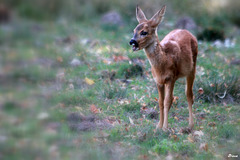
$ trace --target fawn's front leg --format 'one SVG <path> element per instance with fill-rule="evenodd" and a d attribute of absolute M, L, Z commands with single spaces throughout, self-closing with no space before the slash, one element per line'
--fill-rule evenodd
<path fill-rule="evenodd" d="M 161 85 L 157 84 L 158 91 L 159 97 L 159 101 L 158 99 L 159 104 L 160 114 L 160 119 L 156 127 L 156 129 L 161 129 L 163 125 L 164 117 L 164 87 L 165 89 L 164 85 Z"/>
<path fill-rule="evenodd" d="M 164 117 L 163 130 L 167 130 L 168 126 L 168 112 L 170 107 L 171 107 L 173 99 L 173 93 L 174 85 L 174 81 L 171 81 L 166 84 L 165 85 L 165 91 L 164 106 Z"/>

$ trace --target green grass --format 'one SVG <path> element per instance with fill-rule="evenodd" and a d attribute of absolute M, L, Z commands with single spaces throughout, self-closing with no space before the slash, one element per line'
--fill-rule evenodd
<path fill-rule="evenodd" d="M 0 155 L 1 159 L 125 159 L 139 159 L 143 158 L 154 159 L 158 158 L 163 159 L 167 156 L 172 156 L 176 159 L 225 159 L 229 153 L 237 154 L 240 146 L 239 139 L 239 122 L 240 117 L 239 100 L 239 66 L 230 65 L 231 59 L 239 59 L 240 49 L 238 45 L 233 48 L 225 48 L 219 49 L 206 42 L 199 44 L 198 68 L 194 88 L 195 102 L 193 106 L 195 125 L 194 131 L 202 131 L 204 135 L 199 137 L 192 134 L 182 134 L 181 129 L 188 126 L 188 111 L 185 93 L 185 81 L 179 80 L 176 84 L 173 95 L 180 97 L 171 109 L 169 115 L 169 126 L 171 130 L 167 132 L 160 131 L 154 132 L 158 120 L 144 115 L 141 111 L 141 107 L 152 108 L 157 108 L 158 104 L 155 98 L 158 98 L 156 86 L 152 78 L 149 63 L 142 50 L 134 54 L 128 44 L 133 27 L 112 28 L 91 22 L 77 23 L 71 22 L 39 23 L 23 20 L 18 20 L 22 23 L 12 23 L 8 26 L 17 28 L 4 33 L 4 28 L 0 28 L 1 40 L 3 44 L 0 48 L 0 74 L 1 78 L 0 95 Z M 91 121 L 87 117 L 95 114 L 95 124 L 99 125 L 98 129 L 90 131 L 72 131 L 68 117 L 73 112 L 84 117 L 82 121 L 89 126 Z M 69 64 L 73 58 L 77 58 L 81 61 L 81 65 L 73 67 Z M 129 60 L 114 61 L 114 56 L 128 56 Z M 159 31 L 160 38 L 171 29 L 162 27 Z M 202 143 L 207 143 L 208 150 L 200 149 Z M 62 41 L 73 34 L 74 38 L 68 42 Z M 84 125 L 79 121 L 73 121 L 74 125 L 79 126 Z M 39 31 L 33 30 L 34 26 L 43 29 Z M 94 84 L 87 83 L 86 78 L 92 80 Z M 199 88 L 204 90 L 203 94 L 198 93 Z M 111 128 L 106 128 L 106 124 L 112 124 Z M 27 33 L 23 28 L 27 28 L 31 31 Z M 113 77 L 107 74 L 116 73 Z M 137 59 L 140 64 L 134 64 Z M 226 96 L 222 96 L 226 90 Z M 90 107 L 94 105 L 96 109 Z M 239 37 L 236 44 L 240 41 Z"/>

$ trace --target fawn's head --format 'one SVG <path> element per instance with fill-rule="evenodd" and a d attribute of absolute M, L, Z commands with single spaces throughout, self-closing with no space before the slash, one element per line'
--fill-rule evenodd
<path fill-rule="evenodd" d="M 141 9 L 137 6 L 136 9 L 136 17 L 139 23 L 134 30 L 134 34 L 133 37 L 129 43 L 131 46 L 132 44 L 132 49 L 133 51 L 137 51 L 147 47 L 154 42 L 154 41 L 153 37 L 158 35 L 157 34 L 156 31 L 158 26 L 162 20 L 165 13 L 166 7 L 167 6 L 163 6 L 162 9 L 157 12 L 151 19 L 147 20 L 145 15 Z"/>

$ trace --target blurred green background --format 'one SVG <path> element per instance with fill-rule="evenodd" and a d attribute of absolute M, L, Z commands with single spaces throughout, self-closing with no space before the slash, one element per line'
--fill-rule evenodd
<path fill-rule="evenodd" d="M 160 6 L 164 4 L 168 6 L 168 17 L 177 17 L 185 15 L 191 16 L 199 25 L 226 25 L 230 23 L 240 26 L 239 18 L 240 20 L 239 10 L 240 2 L 237 0 L 201 0 L 197 1 L 187 0 L 177 1 L 179 0 L 167 1 L 151 0 L 147 1 L 141 0 L 135 1 L 121 0 L 123 1 L 107 0 L 68 0 L 70 1 L 59 0 L 2 0 L 1 3 L 6 5 L 20 16 L 37 20 L 52 20 L 60 17 L 69 18 L 75 20 L 88 20 L 92 18 L 97 18 L 103 14 L 111 10 L 118 10 L 127 22 L 135 16 L 135 12 L 134 12 L 136 5 L 140 6 L 144 9 L 147 14 L 151 15 L 158 10 Z"/>
<path fill-rule="evenodd" d="M 240 153 L 240 63 L 240 0 L 139 0 L 135 1 L 125 0 L 0 0 L 0 159 L 12 160 L 19 159 L 26 160 L 67 159 L 112 159 L 116 160 L 129 159 L 149 160 L 153 159 L 227 159 L 229 154 L 235 155 Z M 155 126 L 158 122 L 158 94 L 155 83 L 152 78 L 150 65 L 143 51 L 133 53 L 128 43 L 132 36 L 132 32 L 137 24 L 135 9 L 138 4 L 149 18 L 163 6 L 167 6 L 165 18 L 159 28 L 158 32 L 160 40 L 174 28 L 182 28 L 190 30 L 199 40 L 199 51 L 197 63 L 197 74 L 193 89 L 195 98 L 193 109 L 195 124 L 194 130 L 190 133 L 184 129 L 188 124 L 188 115 L 187 102 L 185 96 L 185 83 L 184 79 L 177 81 L 174 90 L 174 102 L 169 114 L 169 124 L 170 130 L 166 132 L 159 131 L 154 133 Z"/>

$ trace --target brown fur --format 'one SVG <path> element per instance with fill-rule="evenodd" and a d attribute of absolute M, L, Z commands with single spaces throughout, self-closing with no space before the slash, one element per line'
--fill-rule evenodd
<path fill-rule="evenodd" d="M 172 31 L 167 35 L 163 39 L 160 43 L 157 33 L 157 27 L 161 21 L 164 15 L 166 7 L 164 6 L 161 10 L 154 15 L 150 20 L 147 20 L 144 14 L 141 9 L 137 6 L 136 13 L 139 24 L 134 30 L 134 40 L 136 40 L 139 45 L 139 50 L 143 48 L 147 56 L 151 65 L 152 74 L 158 88 L 159 98 L 160 116 L 160 120 L 157 126 L 159 128 L 167 129 L 168 125 L 168 112 L 171 106 L 173 98 L 173 91 L 174 85 L 177 79 L 182 77 L 186 77 L 187 81 L 186 90 L 186 94 L 188 102 L 189 114 L 189 127 L 193 128 L 194 125 L 192 113 L 193 95 L 192 89 L 195 76 L 196 68 L 196 64 L 198 51 L 198 47 L 197 40 L 191 33 L 186 30 L 182 30 L 178 29 Z M 148 33 L 146 36 L 139 34 L 143 31 Z"/>

